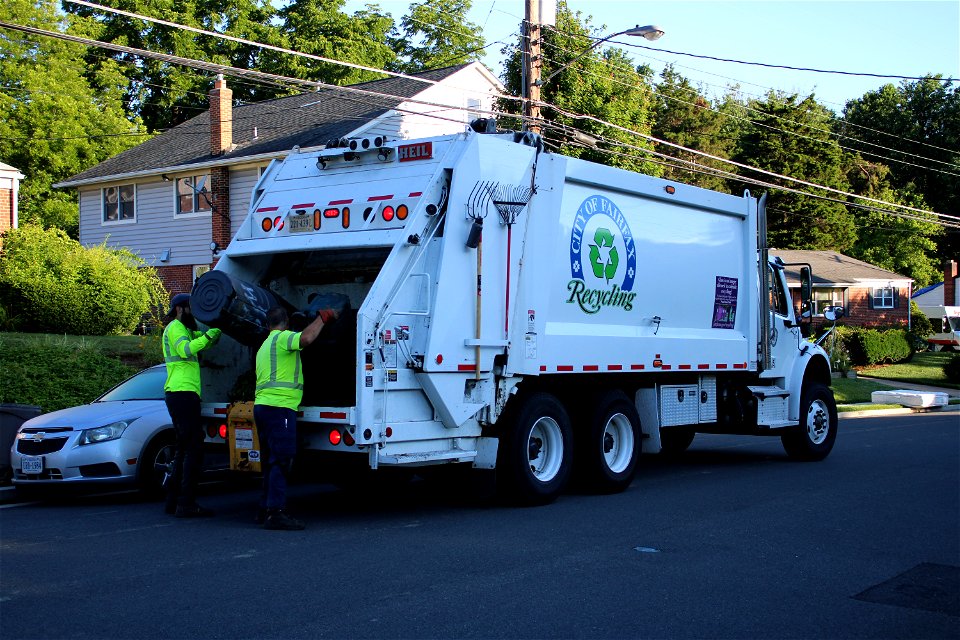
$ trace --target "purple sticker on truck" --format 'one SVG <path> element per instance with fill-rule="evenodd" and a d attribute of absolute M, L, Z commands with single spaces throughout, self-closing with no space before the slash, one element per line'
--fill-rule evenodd
<path fill-rule="evenodd" d="M 735 324 L 738 288 L 738 279 L 721 276 L 716 276 L 715 301 L 712 324 L 712 328 L 729 329 L 733 329 Z"/>

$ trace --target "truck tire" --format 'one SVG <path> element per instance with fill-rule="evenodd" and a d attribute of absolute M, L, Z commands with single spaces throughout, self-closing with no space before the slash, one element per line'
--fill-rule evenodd
<path fill-rule="evenodd" d="M 642 435 L 639 416 L 635 406 L 622 391 L 611 391 L 599 396 L 591 409 L 587 431 L 581 436 L 577 435 L 577 472 L 587 489 L 602 493 L 613 493 L 622 491 L 628 487 L 636 473 L 641 449 Z"/>
<path fill-rule="evenodd" d="M 162 467 L 167 464 L 173 462 L 175 454 L 175 437 L 172 430 L 162 432 L 154 437 L 145 448 L 137 469 L 137 485 L 141 492 L 150 497 L 158 497 L 162 495 L 163 491 L 162 483 L 165 473 Z"/>
<path fill-rule="evenodd" d="M 696 432 L 692 429 L 681 427 L 669 427 L 660 430 L 661 454 L 668 456 L 678 456 L 687 450 L 694 440 Z"/>
<path fill-rule="evenodd" d="M 514 420 L 510 423 L 500 442 L 497 464 L 498 481 L 502 494 L 511 501 L 526 506 L 544 505 L 554 501 L 566 486 L 572 468 L 573 444 L 571 421 L 563 405 L 550 393 L 537 392 L 523 400 Z"/>
<path fill-rule="evenodd" d="M 832 391 L 823 384 L 816 383 L 805 386 L 801 394 L 800 413 L 800 425 L 783 434 L 781 438 L 785 450 L 792 459 L 807 461 L 818 461 L 824 459 L 832 450 L 837 436 L 838 422 L 836 405 Z"/>

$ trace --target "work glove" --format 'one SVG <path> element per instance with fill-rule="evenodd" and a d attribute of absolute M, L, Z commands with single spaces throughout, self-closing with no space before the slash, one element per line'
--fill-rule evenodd
<path fill-rule="evenodd" d="M 222 333 L 220 329 L 216 328 L 211 328 L 206 331 L 205 336 L 212 342 L 216 342 L 219 338 Z"/>
<path fill-rule="evenodd" d="M 325 325 L 337 319 L 338 315 L 337 312 L 331 309 L 321 309 L 318 313 L 322 320 Z"/>

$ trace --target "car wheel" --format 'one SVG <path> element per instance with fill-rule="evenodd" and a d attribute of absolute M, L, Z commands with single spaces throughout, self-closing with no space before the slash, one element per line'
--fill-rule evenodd
<path fill-rule="evenodd" d="M 172 432 L 161 432 L 152 439 L 144 450 L 139 462 L 137 472 L 137 480 L 139 489 L 144 493 L 153 497 L 159 497 L 163 492 L 163 480 L 168 466 L 173 463 L 175 455 L 175 438 Z"/>
<path fill-rule="evenodd" d="M 837 435 L 838 421 L 836 405 L 832 391 L 824 384 L 812 384 L 804 387 L 801 395 L 800 412 L 800 425 L 783 434 L 782 443 L 787 454 L 794 459 L 808 461 L 818 461 L 824 459 L 833 448 Z"/>

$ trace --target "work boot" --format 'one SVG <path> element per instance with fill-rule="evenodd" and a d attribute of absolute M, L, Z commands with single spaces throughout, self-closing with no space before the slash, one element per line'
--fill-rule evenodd
<path fill-rule="evenodd" d="M 264 529 L 275 530 L 304 530 L 305 524 L 301 521 L 291 517 L 281 510 L 277 510 L 269 513 L 263 525 Z"/>
<path fill-rule="evenodd" d="M 197 504 L 186 506 L 178 506 L 176 510 L 175 517 L 180 518 L 210 517 L 214 515 L 214 511 L 211 509 L 203 507 Z"/>

